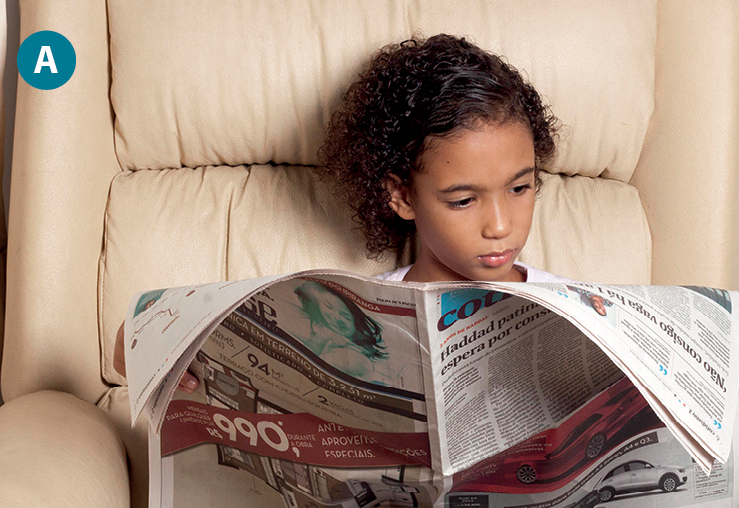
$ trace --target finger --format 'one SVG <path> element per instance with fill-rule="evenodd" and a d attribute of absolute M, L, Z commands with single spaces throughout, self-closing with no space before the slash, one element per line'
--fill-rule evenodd
<path fill-rule="evenodd" d="M 179 382 L 178 388 L 188 393 L 193 393 L 197 387 L 199 383 L 198 379 L 194 375 L 187 371 Z"/>

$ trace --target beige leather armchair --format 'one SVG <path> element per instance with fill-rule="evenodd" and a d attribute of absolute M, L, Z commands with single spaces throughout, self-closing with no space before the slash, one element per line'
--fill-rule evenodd
<path fill-rule="evenodd" d="M 407 262 L 411 253 L 370 262 L 347 212 L 311 174 L 322 130 L 339 96 L 377 47 L 412 35 L 445 32 L 468 36 L 526 72 L 564 124 L 558 155 L 545 179 L 524 261 L 571 278 L 618 283 L 699 284 L 738 289 L 739 9 L 733 0 L 707 2 L 639 0 L 549 2 L 512 0 L 258 1 L 191 2 L 134 0 L 82 1 L 22 0 L 21 39 L 39 30 L 56 30 L 69 38 L 77 52 L 77 70 L 69 82 L 55 91 L 35 90 L 19 79 L 9 221 L 7 312 L 1 376 L 5 405 L 0 408 L 0 506 L 146 506 L 147 485 L 146 432 L 141 421 L 131 429 L 125 380 L 112 370 L 113 341 L 131 296 L 138 290 L 322 267 L 338 267 L 372 275 Z"/>

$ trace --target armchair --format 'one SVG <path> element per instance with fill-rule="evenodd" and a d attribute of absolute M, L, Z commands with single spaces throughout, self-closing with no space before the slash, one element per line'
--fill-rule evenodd
<path fill-rule="evenodd" d="M 0 407 L 0 506 L 146 506 L 147 482 L 146 428 L 141 420 L 131 429 L 125 380 L 112 369 L 113 342 L 131 295 L 140 290 L 332 266 L 371 275 L 408 263 L 413 251 L 369 261 L 348 212 L 312 174 L 323 127 L 341 93 L 378 47 L 419 34 L 446 32 L 468 36 L 525 71 L 564 124 L 558 155 L 544 181 L 524 261 L 570 278 L 615 283 L 698 284 L 738 289 L 739 161 L 739 7 L 731 0 L 703 3 L 657 0 L 588 2 L 393 0 L 231 2 L 22 0 L 21 39 L 39 30 L 58 30 L 74 44 L 78 65 L 73 79 L 56 91 L 35 90 L 19 79 L 9 220 L 6 325 L 0 377 L 5 405 Z"/>

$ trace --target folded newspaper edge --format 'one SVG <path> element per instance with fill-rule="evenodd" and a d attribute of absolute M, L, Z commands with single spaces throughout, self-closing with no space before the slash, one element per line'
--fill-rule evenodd
<path fill-rule="evenodd" d="M 621 286 L 597 284 L 449 283 L 418 284 L 382 281 L 336 270 L 313 270 L 235 282 L 222 282 L 138 293 L 129 306 L 125 328 L 125 344 L 132 422 L 143 412 L 157 435 L 161 429 L 166 410 L 185 371 L 220 322 L 255 295 L 279 283 L 296 279 L 352 280 L 365 287 L 389 286 L 413 291 L 419 306 L 419 340 L 425 341 L 432 372 L 427 377 L 438 395 L 443 389 L 438 372 L 447 367 L 454 370 L 457 364 L 441 366 L 449 354 L 432 346 L 439 335 L 430 318 L 452 320 L 438 308 L 439 294 L 462 289 L 479 289 L 518 296 L 564 317 L 594 342 L 633 383 L 667 427 L 706 472 L 710 472 L 713 459 L 726 463 L 730 451 L 739 386 L 739 368 L 735 365 L 739 343 L 739 317 L 728 308 L 728 316 L 701 296 L 694 305 L 684 304 L 696 288 L 644 286 Z M 429 407 L 438 429 L 429 429 L 435 464 L 445 477 L 471 465 L 453 464 L 443 439 L 445 426 L 443 406 L 435 400 Z M 619 323 L 607 323 L 592 303 L 589 309 L 583 302 L 589 298 L 618 310 Z M 730 302 L 736 300 L 737 293 L 703 288 L 708 301 L 715 290 Z M 689 316 L 681 315 L 675 308 L 676 301 L 689 310 Z M 661 306 L 643 296 L 651 293 L 659 294 Z M 473 304 L 459 315 L 470 314 L 483 304 Z M 710 410 L 719 410 L 727 417 L 711 415 Z"/>

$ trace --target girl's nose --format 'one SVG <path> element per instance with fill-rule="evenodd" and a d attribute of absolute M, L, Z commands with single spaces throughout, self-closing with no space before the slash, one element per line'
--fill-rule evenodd
<path fill-rule="evenodd" d="M 498 239 L 507 237 L 512 231 L 512 222 L 509 209 L 505 200 L 494 200 L 489 207 L 483 210 L 484 215 L 482 218 L 482 236 L 485 238 Z"/>

